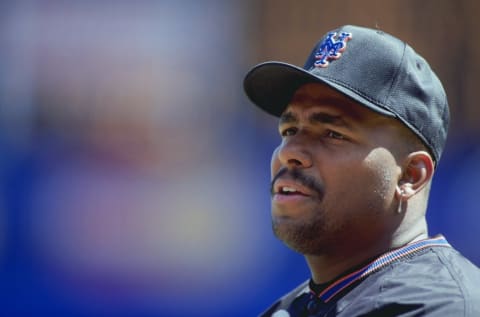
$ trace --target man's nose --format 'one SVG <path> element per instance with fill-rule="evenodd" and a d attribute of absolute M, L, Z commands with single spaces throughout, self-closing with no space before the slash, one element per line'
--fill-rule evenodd
<path fill-rule="evenodd" d="M 312 159 L 311 154 L 307 146 L 302 141 L 300 137 L 295 137 L 290 139 L 283 142 L 278 149 L 277 153 L 278 159 L 282 165 L 286 167 L 307 168 L 312 166 Z"/>

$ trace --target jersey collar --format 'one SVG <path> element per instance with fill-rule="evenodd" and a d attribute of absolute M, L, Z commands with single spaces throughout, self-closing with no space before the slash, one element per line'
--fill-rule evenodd
<path fill-rule="evenodd" d="M 343 290 L 357 281 L 365 278 L 375 272 L 376 272 L 392 263 L 416 253 L 423 249 L 435 246 L 446 247 L 451 247 L 443 235 L 439 235 L 431 238 L 410 243 L 406 245 L 383 254 L 361 268 L 351 273 L 336 280 L 316 296 L 326 303 Z M 311 293 L 315 294 L 311 288 L 310 289 Z"/>

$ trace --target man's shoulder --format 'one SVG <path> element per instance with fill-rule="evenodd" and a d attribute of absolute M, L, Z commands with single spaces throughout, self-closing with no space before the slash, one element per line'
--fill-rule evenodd
<path fill-rule="evenodd" d="M 454 293 L 458 293 L 464 300 L 470 304 L 475 304 L 480 316 L 480 269 L 454 248 L 432 248 L 430 253 L 426 254 L 432 259 L 427 259 L 427 264 L 431 263 L 429 271 L 428 265 L 424 265 L 426 277 L 432 279 L 436 287 L 434 292 L 447 295 Z"/>
<path fill-rule="evenodd" d="M 282 309 L 287 309 L 293 301 L 296 298 L 303 293 L 308 292 L 309 290 L 309 280 L 307 280 L 301 284 L 291 291 L 284 295 L 270 306 L 269 308 L 259 315 L 259 317 L 268 317 L 272 315 L 275 311 Z"/>
<path fill-rule="evenodd" d="M 453 285 L 463 289 L 467 289 L 472 288 L 480 292 L 480 269 L 456 250 L 451 247 L 433 247 L 417 255 L 410 258 L 405 261 L 400 261 L 392 265 L 390 275 L 393 277 L 397 276 L 403 280 L 410 277 L 413 279 L 411 284 L 414 285 L 421 281 L 427 281 L 431 280 L 435 283 L 441 284 L 442 281 Z M 417 283 L 412 282 L 417 281 Z"/>
<path fill-rule="evenodd" d="M 480 316 L 480 269 L 453 248 L 434 247 L 407 259 L 393 264 L 378 274 L 373 274 L 370 281 L 365 283 L 361 297 L 367 294 L 371 295 L 370 299 L 375 303 L 375 307 L 391 307 L 392 304 L 410 307 L 414 310 L 427 311 L 433 312 L 432 315 L 453 316 Z"/>
<path fill-rule="evenodd" d="M 469 281 L 474 282 L 477 287 L 480 280 L 480 268 L 474 264 L 454 248 L 435 248 L 431 250 L 438 258 L 442 265 L 448 268 L 454 278 L 461 279 L 466 279 Z"/>

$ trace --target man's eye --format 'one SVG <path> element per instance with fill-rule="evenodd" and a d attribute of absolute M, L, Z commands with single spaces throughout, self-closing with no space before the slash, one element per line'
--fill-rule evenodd
<path fill-rule="evenodd" d="M 285 129 L 281 131 L 281 135 L 284 136 L 292 136 L 296 134 L 297 130 L 298 129 L 294 127 L 290 127 L 290 128 Z"/>
<path fill-rule="evenodd" d="M 330 130 L 329 129 L 326 133 L 326 136 L 330 138 L 338 139 L 343 140 L 341 139 L 345 139 L 345 136 L 337 132 Z"/>

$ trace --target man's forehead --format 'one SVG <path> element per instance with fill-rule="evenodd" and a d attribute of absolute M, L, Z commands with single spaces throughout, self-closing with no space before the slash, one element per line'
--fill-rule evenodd
<path fill-rule="evenodd" d="M 393 119 L 369 109 L 341 93 L 323 84 L 317 83 L 309 83 L 300 87 L 294 94 L 290 102 L 280 117 L 280 123 L 288 121 L 298 120 L 302 117 L 308 117 L 314 113 L 321 112 L 326 113 L 333 117 L 337 117 L 343 120 L 354 121 L 367 121 L 370 123 L 390 121 Z"/>
<path fill-rule="evenodd" d="M 318 84 L 318 88 L 309 83 L 307 89 L 304 88 L 306 85 L 297 90 L 294 96 L 280 117 L 278 124 L 281 125 L 287 123 L 295 123 L 304 120 L 310 121 L 312 123 L 319 122 L 352 127 L 365 125 L 373 128 L 384 125 L 401 125 L 397 119 L 385 116 L 373 111 L 342 94 L 335 91 L 331 88 L 325 88 L 324 85 Z"/>
<path fill-rule="evenodd" d="M 301 116 L 305 116 L 312 113 L 319 112 L 324 112 L 332 114 L 330 115 L 343 116 L 356 116 L 357 110 L 339 100 L 327 98 L 318 98 L 312 99 L 308 98 L 302 99 L 294 99 L 289 103 L 284 111 L 280 117 L 289 117 L 293 116 L 297 117 Z"/>
<path fill-rule="evenodd" d="M 364 107 L 343 94 L 331 88 L 324 84 L 316 83 L 309 83 L 302 86 L 296 90 L 289 104 L 289 106 L 297 104 L 322 105 L 327 106 L 334 106 L 339 105 L 345 107 L 346 105 L 351 106 L 364 108 Z"/>

